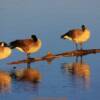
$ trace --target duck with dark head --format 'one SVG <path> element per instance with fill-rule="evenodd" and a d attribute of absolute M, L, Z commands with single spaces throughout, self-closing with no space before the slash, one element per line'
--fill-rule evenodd
<path fill-rule="evenodd" d="M 41 47 L 42 43 L 40 39 L 39 38 L 38 39 L 36 35 L 32 34 L 31 37 L 32 38 L 26 39 L 17 40 L 10 42 L 10 46 L 12 49 L 16 48 L 18 50 L 22 52 L 25 52 L 27 54 L 27 58 L 29 58 L 31 53 L 33 53 L 38 52 Z"/>
<path fill-rule="evenodd" d="M 83 43 L 88 41 L 90 37 L 90 30 L 84 25 L 82 25 L 81 28 L 73 29 L 70 30 L 66 33 L 61 36 L 61 38 L 71 40 L 74 44 L 75 42 L 76 50 L 78 50 L 78 43 L 80 45 L 80 49 L 82 49 L 82 47 Z"/>

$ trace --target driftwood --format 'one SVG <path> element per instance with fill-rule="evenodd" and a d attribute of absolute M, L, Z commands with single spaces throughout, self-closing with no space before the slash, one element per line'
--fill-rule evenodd
<path fill-rule="evenodd" d="M 47 61 L 49 64 L 52 60 L 57 59 L 63 57 L 72 57 L 76 56 L 76 57 L 80 56 L 84 56 L 89 54 L 93 54 L 100 53 L 100 49 L 89 49 L 85 50 L 78 50 L 68 51 L 61 53 L 57 54 L 53 54 L 50 52 L 48 52 L 46 56 L 41 57 L 37 58 L 31 58 L 23 60 L 15 61 L 9 63 L 7 63 L 11 65 L 12 64 L 16 64 L 27 63 L 36 62 L 43 61 Z"/>

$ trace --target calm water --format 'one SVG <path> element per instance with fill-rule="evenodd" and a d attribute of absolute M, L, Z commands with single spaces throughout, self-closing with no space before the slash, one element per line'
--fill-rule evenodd
<path fill-rule="evenodd" d="M 84 24 L 88 26 L 91 31 L 91 38 L 87 44 L 84 44 L 84 48 L 100 48 L 99 42 L 100 32 L 99 28 L 100 24 L 100 12 L 99 14 L 100 8 L 100 1 L 98 0 L 74 0 L 76 1 L 70 0 L 0 0 L 0 41 L 4 41 L 9 43 L 11 41 L 16 39 L 29 38 L 33 31 L 42 41 L 42 45 L 43 44 L 41 49 L 38 53 L 30 55 L 33 57 L 39 57 L 43 56 L 49 51 L 50 51 L 55 54 L 60 53 L 67 50 L 71 50 L 74 49 L 73 44 L 69 41 L 65 41 L 61 39 L 60 38 L 61 34 L 67 31 L 72 28 L 76 28 L 81 26 L 81 24 Z M 89 55 L 84 57 L 83 59 L 84 63 L 80 64 L 79 62 L 75 63 L 75 58 L 62 58 L 58 60 L 54 60 L 50 65 L 46 62 L 40 62 L 32 63 L 30 67 L 38 69 L 42 76 L 40 83 L 34 85 L 30 83 L 21 82 L 14 80 L 12 82 L 11 87 L 8 91 L 0 92 L 0 100 L 33 100 L 41 98 L 42 99 L 43 98 L 47 100 L 51 98 L 52 99 L 58 99 L 77 100 L 95 100 L 96 98 L 100 99 L 99 87 L 100 89 L 100 54 L 95 54 L 97 55 Z M 20 51 L 14 50 L 11 56 L 8 58 L 0 61 L 0 70 L 4 70 L 4 71 L 8 72 L 12 70 L 13 65 L 6 65 L 9 62 L 23 59 L 27 56 L 23 53 L 18 52 Z M 14 65 L 18 69 L 22 69 L 26 68 L 27 64 L 21 64 L 17 65 Z M 83 67 L 80 69 L 78 69 L 78 65 L 79 66 Z"/>

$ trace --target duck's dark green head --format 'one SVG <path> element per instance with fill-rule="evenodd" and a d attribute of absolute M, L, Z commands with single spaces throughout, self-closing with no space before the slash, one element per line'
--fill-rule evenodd
<path fill-rule="evenodd" d="M 38 38 L 37 39 L 36 35 L 32 34 L 34 35 L 31 35 L 32 40 L 35 42 L 37 42 Z"/>
<path fill-rule="evenodd" d="M 87 26 L 83 25 L 81 27 L 83 31 L 87 28 L 85 27 Z"/>

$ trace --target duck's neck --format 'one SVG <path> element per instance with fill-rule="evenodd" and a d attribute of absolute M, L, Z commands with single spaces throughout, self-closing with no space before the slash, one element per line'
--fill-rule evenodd
<path fill-rule="evenodd" d="M 35 36 L 31 38 L 33 39 L 32 40 L 35 42 L 39 41 L 38 40 L 36 36 Z"/>
<path fill-rule="evenodd" d="M 82 25 L 82 30 L 83 32 L 87 30 L 87 27 L 83 26 Z"/>

